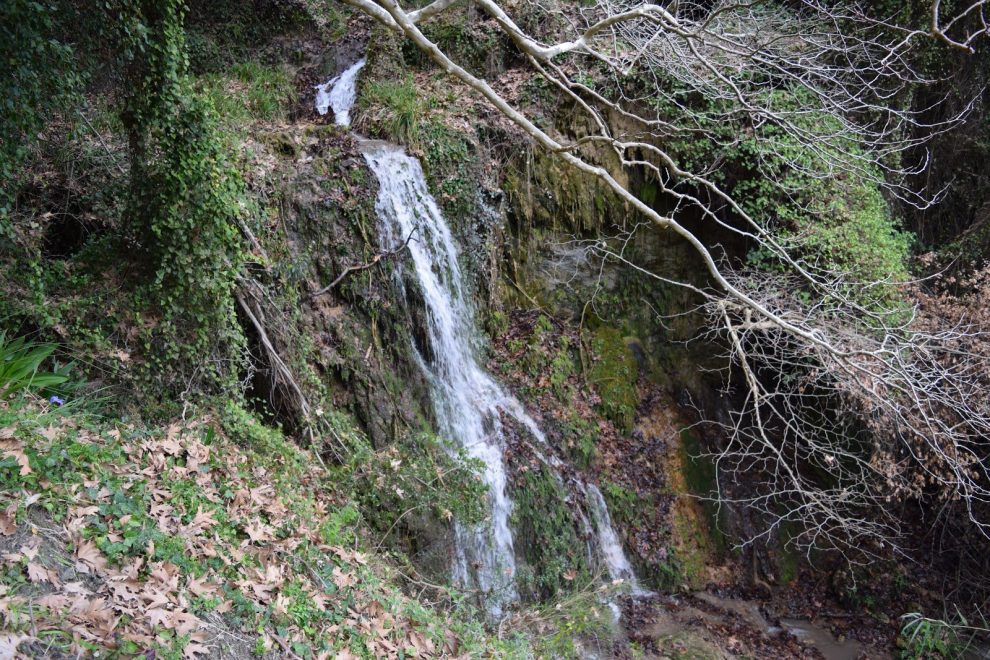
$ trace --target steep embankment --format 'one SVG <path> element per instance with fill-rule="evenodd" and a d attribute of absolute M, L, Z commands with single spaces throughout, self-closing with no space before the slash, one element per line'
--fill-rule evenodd
<path fill-rule="evenodd" d="M 442 613 L 402 594 L 394 585 L 398 575 L 377 553 L 379 546 L 368 539 L 358 506 L 348 497 L 345 473 L 328 471 L 317 458 L 234 408 L 157 428 L 138 425 L 27 399 L 0 404 L 0 547 L 4 571 L 0 574 L 1 656 L 117 653 L 241 658 L 264 653 L 293 657 L 425 657 L 485 654 L 510 655 L 523 653 L 522 646 L 490 640 L 478 623 L 449 610 Z M 435 597 L 438 588 L 423 584 Z"/>
<path fill-rule="evenodd" d="M 658 315 L 691 308 L 691 297 L 603 261 L 592 248 L 602 237 L 626 244 L 628 259 L 687 277 L 695 267 L 681 246 L 663 236 L 638 234 L 629 211 L 594 184 L 532 148 L 507 122 L 395 39 L 372 30 L 370 21 L 338 12 L 331 31 L 309 18 L 269 25 L 241 7 L 196 5 L 190 39 L 193 89 L 215 107 L 226 158 L 217 164 L 243 178 L 237 281 L 226 294 L 243 340 L 233 386 L 200 392 L 175 374 L 195 374 L 213 354 L 170 363 L 144 341 L 161 320 L 132 284 L 144 276 L 125 217 L 127 145 L 111 96 L 92 90 L 84 116 L 91 125 L 81 138 L 59 123 L 42 139 L 32 185 L 21 196 L 22 216 L 12 228 L 17 250 L 0 245 L 4 279 L 0 311 L 89 363 L 89 375 L 113 387 L 113 406 L 57 409 L 35 398 L 0 403 L 2 578 L 0 651 L 112 653 L 374 657 L 459 655 L 532 656 L 784 657 L 815 654 L 774 623 L 833 608 L 828 583 L 785 596 L 801 580 L 789 555 L 783 562 L 734 562 L 707 509 L 691 496 L 712 489 L 711 468 L 680 404 L 718 396 L 698 365 L 718 366 L 710 345 L 678 345 L 695 330 L 688 315 L 658 323 Z M 487 347 L 463 329 L 459 351 L 477 353 L 544 431 L 549 451 L 507 414 L 505 453 L 520 604 L 512 604 L 495 637 L 483 630 L 474 595 L 447 586 L 456 548 L 452 520 L 482 523 L 490 506 L 475 462 L 460 461 L 431 398 L 431 379 L 419 360 L 430 355 L 430 308 L 405 250 L 384 251 L 376 200 L 379 184 L 355 137 L 313 111 L 315 88 L 351 64 L 369 36 L 369 59 L 354 116 L 359 131 L 402 144 L 422 163 L 429 189 L 453 235 L 465 301 L 492 339 Z M 427 27 L 449 47 L 458 48 L 505 96 L 564 133 L 580 132 L 572 113 L 546 84 L 514 65 L 514 54 L 482 24 L 457 14 Z M 621 599 L 621 627 L 603 599 L 615 591 L 595 550 L 591 487 L 600 489 L 623 547 L 643 584 L 660 595 Z M 870 630 L 865 604 L 829 623 L 836 633 L 881 639 L 897 630 L 890 619 Z M 774 602 L 759 601 L 771 573 L 784 588 Z M 139 417 L 196 420 L 145 425 Z M 162 394 L 165 379 L 186 388 Z M 644 179 L 640 194 L 658 196 Z M 548 469 L 547 454 L 565 463 Z"/>
<path fill-rule="evenodd" d="M 543 154 L 469 93 L 389 35 L 375 32 L 359 99 L 358 126 L 369 134 L 404 143 L 422 159 L 427 176 L 460 243 L 472 247 L 466 267 L 474 272 L 476 302 L 492 341 L 489 366 L 534 415 L 554 449 L 581 480 L 599 484 L 643 583 L 673 597 L 625 602 L 623 621 L 632 640 L 658 654 L 696 652 L 677 639 L 701 631 L 710 653 L 789 656 L 815 652 L 804 645 L 854 658 L 862 643 L 888 649 L 898 632 L 898 622 L 881 611 L 903 612 L 905 592 L 875 581 L 867 598 L 848 584 L 810 569 L 787 543 L 789 529 L 732 552 L 736 540 L 754 536 L 755 523 L 743 511 L 698 500 L 695 495 L 711 496 L 715 486 L 712 456 L 722 438 L 693 425 L 699 409 L 717 419 L 728 419 L 720 371 L 726 367 L 722 346 L 697 339 L 701 317 L 690 313 L 698 302 L 689 290 L 639 275 L 630 264 L 676 279 L 703 285 L 704 271 L 676 237 L 646 230 L 632 213 L 592 179 L 564 167 L 550 155 Z M 521 582 L 526 599 L 562 601 L 587 585 L 586 534 L 575 511 L 582 500 L 560 486 L 521 433 L 511 441 L 508 459 Z M 529 74 L 483 19 L 453 12 L 423 28 L 536 121 L 570 139 L 582 136 L 574 108 L 537 76 Z M 633 190 L 661 210 L 667 202 L 645 172 L 624 172 Z M 815 634 L 805 633 L 794 621 L 817 618 L 822 609 L 838 614 L 817 625 L 800 623 Z M 480 207 L 497 206 L 503 219 L 492 228 Z M 590 153 L 588 157 L 614 169 L 614 155 Z M 603 244 L 624 260 L 607 256 Z M 627 129 L 617 117 L 616 133 Z"/>

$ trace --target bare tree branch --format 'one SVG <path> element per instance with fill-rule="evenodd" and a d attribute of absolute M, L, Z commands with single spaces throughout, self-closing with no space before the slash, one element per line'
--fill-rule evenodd
<path fill-rule="evenodd" d="M 666 146 L 678 138 L 715 141 L 728 150 L 744 138 L 754 145 L 758 174 L 784 198 L 795 199 L 795 172 L 799 181 L 847 181 L 880 189 L 920 209 L 935 203 L 945 191 L 916 190 L 905 182 L 929 166 L 927 161 L 908 163 L 908 156 L 964 121 L 971 107 L 945 118 L 902 101 L 930 81 L 914 66 L 913 44 L 932 36 L 968 51 L 987 28 L 984 2 L 976 2 L 947 18 L 936 0 L 930 26 L 906 27 L 871 15 L 858 5 L 820 0 L 639 3 L 635 0 L 599 0 L 588 7 L 527 1 L 512 5 L 494 0 L 465 0 L 482 11 L 529 61 L 535 74 L 548 80 L 590 120 L 586 132 L 566 141 L 542 128 L 484 80 L 470 73 L 422 33 L 418 23 L 446 12 L 454 3 L 439 0 L 418 11 L 406 11 L 397 0 L 346 0 L 415 44 L 445 71 L 478 93 L 542 148 L 603 184 L 654 228 L 676 234 L 694 248 L 709 274 L 704 287 L 641 269 L 603 241 L 590 248 L 603 258 L 619 260 L 662 283 L 688 286 L 702 300 L 698 311 L 709 318 L 709 338 L 727 347 L 725 379 L 738 402 L 730 422 L 722 426 L 729 444 L 714 457 L 720 469 L 764 479 L 760 491 L 743 502 L 766 515 L 769 533 L 785 520 L 802 522 L 801 545 L 876 550 L 899 542 L 901 531 L 894 503 L 920 496 L 961 503 L 973 527 L 990 537 L 990 405 L 981 375 L 985 324 L 961 317 L 947 324 L 907 304 L 888 306 L 870 303 L 905 284 L 883 277 L 867 282 L 801 254 L 801 237 L 782 236 L 771 218 L 756 216 L 719 181 L 718 162 L 692 166 L 681 162 Z M 687 228 L 680 217 L 689 208 L 709 224 L 760 247 L 776 267 L 763 271 L 745 268 Z M 676 211 L 663 214 L 644 202 L 594 157 L 601 147 L 614 153 L 622 170 L 649 172 Z M 508 12 L 532 11 L 529 24 L 542 24 L 539 35 L 528 33 Z"/>
<path fill-rule="evenodd" d="M 332 282 L 315 292 L 308 295 L 305 299 L 313 299 L 330 291 L 333 289 L 350 274 L 368 269 L 376 265 L 384 260 L 388 260 L 406 249 L 413 236 L 412 231 L 403 242 L 399 246 L 394 249 L 376 254 L 372 258 L 369 262 L 345 268 Z"/>
<path fill-rule="evenodd" d="M 963 10 L 957 12 L 950 18 L 943 17 L 941 0 L 934 0 L 932 8 L 932 34 L 945 43 L 970 53 L 975 53 L 974 43 L 981 37 L 990 35 L 990 4 L 985 0 L 976 0 Z"/>

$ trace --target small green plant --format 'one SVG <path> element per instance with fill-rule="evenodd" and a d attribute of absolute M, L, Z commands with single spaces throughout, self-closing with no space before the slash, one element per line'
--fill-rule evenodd
<path fill-rule="evenodd" d="M 589 650 L 607 648 L 617 635 L 612 612 L 607 604 L 608 589 L 603 587 L 593 588 L 593 582 L 589 581 L 574 591 L 558 596 L 541 608 L 532 610 L 528 615 L 534 619 L 533 629 L 540 631 L 534 638 L 538 645 L 536 657 L 569 658 L 589 656 Z"/>
<path fill-rule="evenodd" d="M 941 657 L 949 658 L 961 656 L 962 646 L 956 627 L 946 621 L 928 618 L 918 612 L 905 614 L 902 618 L 904 622 L 901 631 L 901 637 L 905 647 L 902 652 L 902 657 L 906 659 L 919 660 L 926 658 Z"/>
<path fill-rule="evenodd" d="M 52 372 L 39 371 L 41 365 L 55 350 L 56 346 L 52 344 L 37 344 L 28 342 L 22 337 L 10 340 L 0 332 L 0 396 L 6 396 L 23 390 L 42 390 L 62 384 L 68 380 L 67 369 L 63 368 Z"/>
<path fill-rule="evenodd" d="M 604 481 L 601 486 L 601 490 L 608 506 L 612 517 L 623 526 L 633 526 L 638 518 L 637 513 L 642 505 L 635 492 L 613 481 Z"/>
<path fill-rule="evenodd" d="M 294 91 L 292 81 L 283 69 L 273 66 L 266 66 L 254 61 L 236 63 L 225 74 L 213 74 L 201 77 L 197 86 L 212 102 L 225 127 L 236 130 L 256 121 L 270 121 L 283 118 L 289 106 Z"/>
<path fill-rule="evenodd" d="M 344 466 L 339 478 L 351 480 L 355 497 L 365 520 L 387 536 L 401 520 L 413 525 L 415 515 L 428 514 L 439 520 L 474 524 L 483 520 L 486 510 L 484 503 L 487 489 L 480 475 L 483 465 L 443 439 L 430 433 L 419 433 L 402 438 L 398 444 L 376 452 L 366 445 L 355 447 L 349 465 Z"/>
<path fill-rule="evenodd" d="M 383 81 L 371 83 L 361 100 L 364 107 L 379 108 L 383 111 L 385 116 L 384 128 L 391 140 L 408 145 L 417 143 L 420 133 L 420 125 L 429 104 L 419 96 L 412 74 L 400 81 Z"/>

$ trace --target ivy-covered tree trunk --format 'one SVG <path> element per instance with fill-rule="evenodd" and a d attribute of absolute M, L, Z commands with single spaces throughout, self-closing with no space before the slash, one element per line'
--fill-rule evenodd
<path fill-rule="evenodd" d="M 185 8 L 183 0 L 118 0 L 109 10 L 125 72 L 127 94 L 122 117 L 128 135 L 131 165 L 127 221 L 138 247 L 142 279 L 136 289 L 143 322 L 144 376 L 162 382 L 165 365 L 169 365 L 167 387 L 192 393 L 215 391 L 233 386 L 242 364 L 244 341 L 237 324 L 232 293 L 241 262 L 241 243 L 236 221 L 244 206 L 244 187 L 239 172 L 229 158 L 210 102 L 194 90 L 189 76 L 183 23 Z"/>

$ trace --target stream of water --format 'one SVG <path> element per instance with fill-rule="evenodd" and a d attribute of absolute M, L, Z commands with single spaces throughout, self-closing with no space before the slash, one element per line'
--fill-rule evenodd
<path fill-rule="evenodd" d="M 363 57 L 338 76 L 316 87 L 316 110 L 321 115 L 325 115 L 331 108 L 334 112 L 335 123 L 345 127 L 350 125 L 350 111 L 356 99 L 356 82 L 358 74 L 367 61 Z"/>
<path fill-rule="evenodd" d="M 382 248 L 394 249 L 407 241 L 412 269 L 416 275 L 426 313 L 430 355 L 416 354 L 432 388 L 432 401 L 441 434 L 455 441 L 469 457 L 480 459 L 485 466 L 483 477 L 488 489 L 491 512 L 488 524 L 469 526 L 455 522 L 456 545 L 453 577 L 456 582 L 479 591 L 492 619 L 500 618 L 507 604 L 518 599 L 514 542 L 510 521 L 513 505 L 507 491 L 507 474 L 503 454 L 507 447 L 503 415 L 510 417 L 527 429 L 539 445 L 548 448 L 542 431 L 517 399 L 508 394 L 481 365 L 474 350 L 474 315 L 467 295 L 452 233 L 428 187 L 420 163 L 397 146 L 368 140 L 362 142 L 362 153 L 380 183 L 376 207 L 381 225 Z M 593 519 L 597 549 L 611 579 L 629 581 L 638 592 L 633 571 L 612 525 L 605 502 L 597 488 L 574 480 Z M 322 115 L 333 109 L 337 124 L 348 126 L 358 73 L 364 64 L 363 59 L 332 80 L 317 87 L 317 109 Z M 555 468 L 560 462 L 551 456 L 546 462 Z"/>

